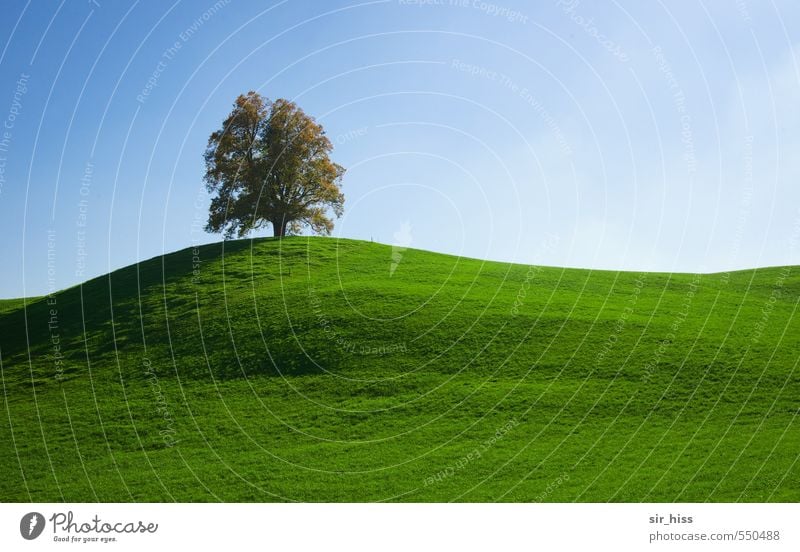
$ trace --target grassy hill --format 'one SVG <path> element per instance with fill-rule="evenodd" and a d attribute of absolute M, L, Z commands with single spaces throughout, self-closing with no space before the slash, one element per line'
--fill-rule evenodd
<path fill-rule="evenodd" d="M 800 370 L 799 270 L 787 267 L 708 275 L 610 272 L 523 266 L 479 261 L 358 241 L 298 237 L 279 240 L 242 240 L 184 250 L 128 267 L 48 297 L 0 302 L 0 352 L 4 406 L 0 415 L 0 501 L 706 501 L 800 501 Z"/>

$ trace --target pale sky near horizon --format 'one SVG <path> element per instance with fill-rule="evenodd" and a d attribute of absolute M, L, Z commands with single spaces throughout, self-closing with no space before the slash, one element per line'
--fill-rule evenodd
<path fill-rule="evenodd" d="M 209 133 L 219 127 L 237 94 L 253 89 L 271 98 L 289 97 L 322 123 L 335 146 L 333 159 L 344 166 L 345 216 L 336 223 L 335 236 L 369 240 L 498 261 L 608 269 L 705 272 L 800 263 L 800 54 L 800 5 L 791 1 L 605 2 L 484 0 L 282 1 L 205 0 L 200 2 L 10 1 L 0 22 L 0 226 L 3 264 L 0 297 L 38 296 L 153 256 L 222 238 L 197 230 L 205 223 L 208 201 L 202 182 L 202 156 Z"/>

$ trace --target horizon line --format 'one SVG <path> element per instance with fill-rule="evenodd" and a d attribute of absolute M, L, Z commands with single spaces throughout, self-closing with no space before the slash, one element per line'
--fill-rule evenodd
<path fill-rule="evenodd" d="M 0 301 L 24 300 L 29 299 L 36 300 L 54 295 L 83 285 L 91 281 L 140 264 L 156 259 L 201 247 L 222 244 L 230 242 L 255 241 L 278 241 L 288 239 L 325 239 L 342 240 L 375 244 L 387 247 L 392 247 L 397 244 L 385 243 L 373 240 L 335 236 L 294 235 L 281 237 L 264 236 L 233 238 L 194 244 L 139 260 L 135 262 L 114 268 L 107 272 L 86 278 L 82 281 L 56 290 L 41 294 L 9 297 L 0 297 Z M 487 259 L 465 256 L 439 251 L 423 249 L 407 246 L 403 246 L 405 250 L 412 250 L 469 260 L 501 264 L 515 265 L 527 267 L 534 266 L 551 269 L 574 270 L 597 272 L 632 273 L 639 273 L 669 275 L 690 275 L 709 276 L 751 271 L 775 269 L 800 266 L 800 264 L 753 266 L 723 270 L 717 270 L 705 272 L 602 268 L 562 265 L 534 264 L 492 259 Z"/>

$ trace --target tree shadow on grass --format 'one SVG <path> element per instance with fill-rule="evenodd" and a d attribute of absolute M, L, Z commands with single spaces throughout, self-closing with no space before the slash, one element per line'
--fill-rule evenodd
<path fill-rule="evenodd" d="M 345 364 L 344 353 L 333 346 L 329 348 L 315 346 L 312 350 L 308 347 L 301 348 L 295 340 L 291 338 L 282 340 L 276 340 L 269 343 L 269 348 L 252 363 L 255 367 L 258 374 L 276 377 L 321 375 L 339 372 Z"/>

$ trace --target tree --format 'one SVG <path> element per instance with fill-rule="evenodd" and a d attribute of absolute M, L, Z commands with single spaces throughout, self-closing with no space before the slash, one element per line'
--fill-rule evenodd
<path fill-rule="evenodd" d="M 221 129 L 211 133 L 204 157 L 206 168 L 204 180 L 212 197 L 206 229 L 213 232 L 224 232 L 225 237 L 244 236 L 251 231 L 271 224 L 276 237 L 297 233 L 306 225 L 319 234 L 330 234 L 334 223 L 328 215 L 330 209 L 337 218 L 343 213 L 344 196 L 339 185 L 345 169 L 330 160 L 329 155 L 333 148 L 322 127 L 294 103 L 285 99 L 269 100 L 253 91 L 236 98 L 232 111 L 224 121 Z"/>

